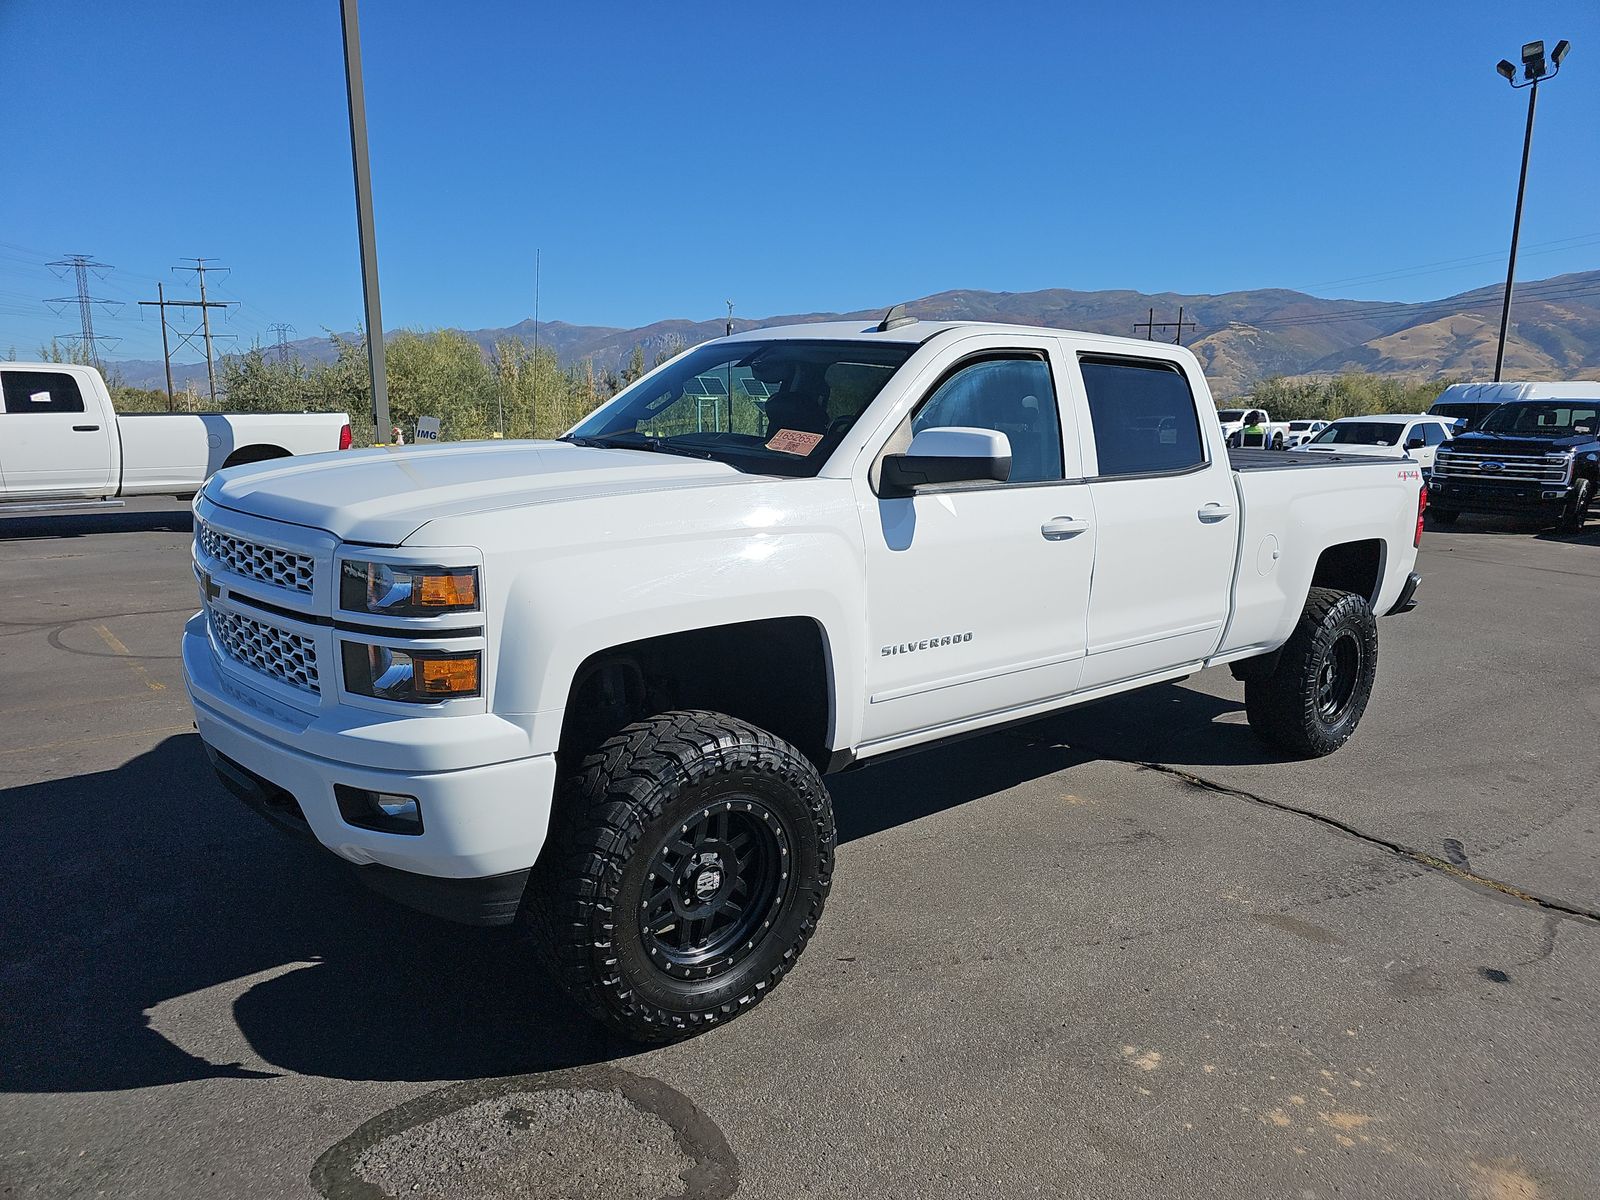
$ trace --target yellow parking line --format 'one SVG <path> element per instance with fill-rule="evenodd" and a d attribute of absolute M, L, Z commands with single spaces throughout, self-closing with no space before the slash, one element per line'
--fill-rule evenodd
<path fill-rule="evenodd" d="M 133 658 L 124 643 L 103 624 L 94 626 L 95 631 L 106 645 L 116 654 L 122 657 L 143 682 L 148 689 L 154 691 L 166 690 L 166 685 L 151 678 L 141 664 Z"/>
<path fill-rule="evenodd" d="M 0 757 L 5 757 L 45 751 L 72 746 L 89 745 L 132 737 L 163 735 L 192 731 L 192 723 L 171 726 L 127 731 L 119 733 L 73 738 L 38 745 L 0 750 Z"/>

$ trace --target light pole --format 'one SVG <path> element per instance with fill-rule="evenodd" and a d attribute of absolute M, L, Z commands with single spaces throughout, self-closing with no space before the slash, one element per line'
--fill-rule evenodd
<path fill-rule="evenodd" d="M 1523 81 L 1517 82 L 1515 65 L 1508 60 L 1500 60 L 1495 70 L 1515 88 L 1529 88 L 1529 100 L 1517 195 L 1494 373 L 1495 383 L 1501 380 L 1514 278 L 1518 243 L 1539 81 L 1556 76 L 1570 48 L 1570 42 L 1564 39 L 1556 44 L 1550 56 L 1553 67 L 1547 66 L 1543 41 L 1526 43 L 1522 49 Z"/>
<path fill-rule="evenodd" d="M 384 348 L 373 215 L 357 5 L 358 0 L 341 0 L 341 10 L 353 168 L 365 310 L 366 335 L 372 391 L 372 409 L 376 444 L 387 445 L 392 441 L 386 379 Z"/>

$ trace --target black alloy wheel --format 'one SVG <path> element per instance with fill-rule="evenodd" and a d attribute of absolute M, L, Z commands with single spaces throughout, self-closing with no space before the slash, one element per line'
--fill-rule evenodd
<path fill-rule="evenodd" d="M 735 966 L 766 936 L 788 893 L 789 836 L 780 818 L 754 796 L 739 796 L 706 804 L 669 833 L 652 856 L 638 916 L 640 932 L 652 960 L 671 977 L 688 980 L 713 977 Z"/>
<path fill-rule="evenodd" d="M 1353 632 L 1343 629 L 1325 653 L 1317 676 L 1317 705 L 1319 717 L 1329 726 L 1335 726 L 1346 713 L 1356 693 L 1361 674 L 1363 653 L 1361 645 Z"/>

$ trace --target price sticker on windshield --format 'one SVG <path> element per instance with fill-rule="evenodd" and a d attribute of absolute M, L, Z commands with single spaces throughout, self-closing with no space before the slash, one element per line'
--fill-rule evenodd
<path fill-rule="evenodd" d="M 768 449 L 784 453 L 801 456 L 809 455 L 822 440 L 822 434 L 786 429 L 780 429 L 765 444 Z"/>

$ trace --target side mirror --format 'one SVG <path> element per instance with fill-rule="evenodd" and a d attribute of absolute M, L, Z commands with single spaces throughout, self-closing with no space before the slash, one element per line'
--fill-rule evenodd
<path fill-rule="evenodd" d="M 914 436 L 905 453 L 885 456 L 881 464 L 880 495 L 887 497 L 909 497 L 921 486 L 981 481 L 1004 482 L 1009 479 L 1011 467 L 1011 449 L 1006 435 L 994 430 L 964 427 L 927 428 Z"/>
<path fill-rule="evenodd" d="M 1408 450 L 1421 449 L 1426 445 L 1425 438 L 1419 434 L 1415 434 L 1406 441 L 1404 448 Z"/>

